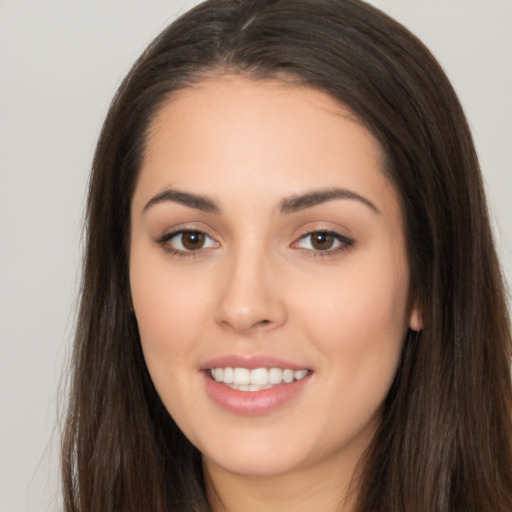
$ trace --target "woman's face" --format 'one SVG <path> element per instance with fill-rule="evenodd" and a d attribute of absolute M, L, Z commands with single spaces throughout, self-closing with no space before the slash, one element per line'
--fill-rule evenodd
<path fill-rule="evenodd" d="M 276 475 L 329 464 L 355 463 L 370 440 L 379 422 L 381 406 L 394 377 L 407 327 L 417 327 L 417 312 L 409 308 L 409 276 L 400 206 L 396 192 L 382 171 L 382 151 L 373 136 L 330 97 L 312 89 L 288 86 L 276 81 L 251 81 L 237 76 L 220 76 L 181 91 L 163 107 L 150 130 L 147 151 L 133 198 L 130 256 L 131 291 L 146 363 L 162 402 L 187 437 L 202 452 L 207 466 L 247 475 Z"/>

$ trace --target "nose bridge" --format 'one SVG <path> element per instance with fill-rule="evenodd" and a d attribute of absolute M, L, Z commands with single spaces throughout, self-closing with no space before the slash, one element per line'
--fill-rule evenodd
<path fill-rule="evenodd" d="M 226 259 L 221 278 L 218 301 L 216 309 L 216 318 L 217 322 L 239 333 L 244 334 L 257 330 L 271 329 L 283 323 L 286 318 L 286 311 L 283 296 L 276 285 L 275 277 L 277 272 L 276 262 L 269 253 L 270 251 L 255 240 L 233 247 Z"/>

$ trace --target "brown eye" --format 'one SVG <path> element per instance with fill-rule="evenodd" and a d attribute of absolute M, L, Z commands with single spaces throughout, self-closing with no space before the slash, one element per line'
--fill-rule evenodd
<path fill-rule="evenodd" d="M 191 232 L 183 232 L 181 235 L 181 242 L 183 246 L 186 250 L 194 250 L 201 249 L 205 242 L 205 233 L 199 232 L 189 231 Z"/>
<path fill-rule="evenodd" d="M 331 254 L 335 252 L 341 251 L 350 247 L 354 244 L 354 240 L 348 238 L 336 232 L 330 231 L 315 231 L 303 235 L 298 241 L 293 244 L 293 247 L 309 251 L 314 254 Z"/>
<path fill-rule="evenodd" d="M 319 232 L 311 234 L 311 245 L 314 249 L 322 251 L 323 250 L 328 250 L 332 248 L 336 240 L 332 234 L 325 232 Z"/>
<path fill-rule="evenodd" d="M 205 233 L 197 230 L 182 230 L 176 232 L 170 233 L 164 236 L 159 240 L 159 244 L 165 249 L 171 252 L 185 254 L 199 251 L 203 249 L 207 249 L 219 247 L 219 244 Z"/>

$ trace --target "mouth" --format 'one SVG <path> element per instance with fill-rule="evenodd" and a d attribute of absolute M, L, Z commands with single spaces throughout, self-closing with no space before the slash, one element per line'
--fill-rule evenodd
<path fill-rule="evenodd" d="M 296 404 L 311 386 L 315 372 L 299 363 L 284 360 L 271 355 L 261 354 L 249 355 L 232 354 L 218 357 L 205 362 L 199 367 L 200 373 L 203 377 L 206 392 L 215 404 L 228 411 L 239 415 L 250 416 L 271 414 L 275 410 Z"/>
<path fill-rule="evenodd" d="M 209 370 L 211 378 L 216 382 L 231 389 L 246 392 L 255 392 L 293 383 L 303 379 L 311 372 L 307 369 L 296 370 L 289 368 L 274 367 L 268 368 L 263 367 L 251 369 L 242 367 L 216 367 Z"/>

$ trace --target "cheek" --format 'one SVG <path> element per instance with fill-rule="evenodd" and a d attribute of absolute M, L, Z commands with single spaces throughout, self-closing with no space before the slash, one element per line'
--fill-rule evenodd
<path fill-rule="evenodd" d="M 138 325 L 145 362 L 154 385 L 167 410 L 182 427 L 187 427 L 190 413 L 189 407 L 184 400 L 182 390 L 193 390 L 195 373 L 188 370 L 195 365 L 197 351 L 199 347 L 198 342 L 201 338 L 205 307 L 201 302 L 205 295 L 199 289 L 199 284 L 185 280 L 183 276 L 171 271 L 165 259 L 160 261 L 147 255 L 143 259 L 134 254 L 131 259 L 130 280 L 133 304 Z"/>
<path fill-rule="evenodd" d="M 373 396 L 372 400 L 376 403 L 383 399 L 394 377 L 408 325 L 408 277 L 407 268 L 397 270 L 390 260 L 390 264 L 352 266 L 348 272 L 341 272 L 329 281 L 321 282 L 322 286 L 317 286 L 316 293 L 301 293 L 304 301 L 301 307 L 302 329 L 306 331 L 308 339 L 313 340 L 319 352 L 324 355 L 324 365 L 329 368 L 332 384 L 354 392 L 345 392 L 347 398 L 357 400 L 365 396 Z"/>
<path fill-rule="evenodd" d="M 322 279 L 311 280 L 301 291 L 297 290 L 294 294 L 302 299 L 296 304 L 303 309 L 302 313 L 317 333 L 323 332 L 327 339 L 353 339 L 359 345 L 375 344 L 380 339 L 393 339 L 402 334 L 407 326 L 408 278 L 406 271 L 394 269 L 392 265 L 366 265 L 346 267 L 347 269 Z"/>
<path fill-rule="evenodd" d="M 136 252 L 131 257 L 130 274 L 130 283 L 133 303 L 146 362 L 153 378 L 159 366 L 167 365 L 189 356 L 195 340 L 198 336 L 198 330 L 204 323 L 204 308 L 201 302 L 204 295 L 199 289 L 198 283 L 184 280 L 184 278 L 171 271 L 168 262 L 161 258 L 141 257 Z"/>

